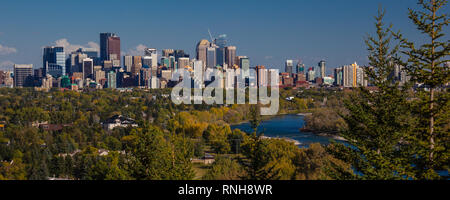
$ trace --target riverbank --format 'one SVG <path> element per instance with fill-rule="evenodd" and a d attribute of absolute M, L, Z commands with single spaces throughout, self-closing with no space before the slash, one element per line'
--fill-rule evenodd
<path fill-rule="evenodd" d="M 267 121 L 277 117 L 289 115 L 293 115 L 288 113 L 287 113 L 283 113 L 281 114 L 273 115 L 261 116 L 261 121 Z M 232 123 L 227 123 L 231 126 L 235 126 L 247 123 L 249 123 L 249 120 L 243 120 L 243 121 Z"/>
<path fill-rule="evenodd" d="M 326 137 L 341 141 L 346 141 L 344 142 L 349 141 L 347 140 L 341 136 L 336 135 L 327 133 L 314 133 L 320 136 Z"/>
<path fill-rule="evenodd" d="M 341 141 L 347 141 L 346 139 L 341 136 L 337 135 L 338 131 L 329 132 L 325 132 L 319 131 L 303 128 L 299 129 L 299 131 L 300 133 L 305 132 L 309 132 L 319 136 L 325 137 Z"/>
<path fill-rule="evenodd" d="M 296 140 L 289 138 L 283 138 L 275 137 L 261 136 L 262 139 L 278 139 L 285 140 L 285 141 L 294 143 L 294 145 L 298 146 L 302 144 L 302 143 Z"/>

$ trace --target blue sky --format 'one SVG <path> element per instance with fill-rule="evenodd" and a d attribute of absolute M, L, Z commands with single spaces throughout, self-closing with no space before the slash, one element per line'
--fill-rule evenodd
<path fill-rule="evenodd" d="M 289 59 L 300 59 L 308 66 L 316 66 L 321 59 L 327 60 L 328 74 L 335 67 L 356 62 L 367 65 L 367 53 L 363 38 L 367 33 L 374 33 L 373 18 L 380 3 L 387 11 L 386 22 L 392 22 L 395 28 L 403 31 L 405 35 L 415 40 L 421 37 L 407 17 L 407 7 L 417 8 L 416 0 L 233 0 L 187 0 L 183 1 L 113 0 L 79 0 L 75 1 L 55 0 L 3 0 L 0 7 L 0 68 L 4 68 L 14 63 L 31 63 L 41 68 L 42 47 L 48 45 L 63 44 L 73 48 L 78 46 L 95 47 L 99 44 L 99 32 L 116 32 L 121 38 L 122 52 L 135 53 L 143 46 L 152 47 L 160 50 L 166 48 L 183 49 L 194 56 L 196 43 L 203 38 L 209 39 L 208 29 L 216 36 L 226 33 L 230 44 L 236 46 L 238 55 L 250 56 L 252 66 L 259 64 L 267 67 L 284 69 L 284 60 Z"/>

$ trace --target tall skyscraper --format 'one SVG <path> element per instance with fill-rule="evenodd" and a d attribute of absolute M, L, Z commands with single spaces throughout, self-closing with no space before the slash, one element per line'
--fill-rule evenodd
<path fill-rule="evenodd" d="M 146 48 L 145 51 L 145 55 L 146 57 L 150 57 L 151 61 L 151 65 L 149 65 L 149 69 L 150 68 L 154 70 L 156 70 L 158 66 L 158 59 L 157 50 L 154 48 Z"/>
<path fill-rule="evenodd" d="M 120 50 L 120 37 L 113 33 L 100 33 L 100 58 L 102 61 L 109 60 L 119 60 L 119 64 L 120 62 L 121 55 Z"/>
<path fill-rule="evenodd" d="M 335 68 L 334 71 L 334 85 L 339 86 L 343 85 L 343 68 L 341 67 L 337 67 L 339 68 Z"/>
<path fill-rule="evenodd" d="M 189 58 L 181 57 L 183 58 L 179 58 L 178 61 L 178 69 L 182 69 L 187 66 L 189 66 Z"/>
<path fill-rule="evenodd" d="M 161 66 L 163 66 L 167 68 L 169 68 L 170 62 L 169 63 L 169 58 L 167 57 L 163 57 L 165 56 L 161 57 L 160 62 Z"/>
<path fill-rule="evenodd" d="M 33 65 L 31 64 L 14 64 L 14 87 L 28 87 L 32 86 L 33 80 L 32 81 L 33 69 Z"/>
<path fill-rule="evenodd" d="M 99 83 L 103 80 L 101 79 L 105 79 L 106 75 L 105 76 L 105 71 L 101 70 L 94 70 L 94 79 L 96 83 Z"/>
<path fill-rule="evenodd" d="M 73 74 L 75 72 L 82 72 L 82 60 L 89 57 L 87 56 L 89 55 L 79 52 L 72 52 L 67 60 L 66 64 L 66 68 L 70 69 L 65 71 L 67 71 L 71 74 Z"/>
<path fill-rule="evenodd" d="M 315 73 L 314 68 L 310 67 L 308 70 L 307 76 L 307 80 L 309 81 L 313 81 L 315 78 Z"/>
<path fill-rule="evenodd" d="M 234 46 L 229 46 L 225 48 L 225 62 L 228 66 L 229 67 L 233 67 L 233 65 L 237 64 L 235 63 L 236 61 L 235 62 L 236 56 L 236 47 Z"/>
<path fill-rule="evenodd" d="M 265 66 L 257 66 L 255 67 L 257 74 L 257 86 L 260 87 L 267 87 L 268 81 L 268 72 L 265 68 Z"/>
<path fill-rule="evenodd" d="M 303 64 L 299 61 L 297 64 L 296 71 L 297 74 L 302 73 L 304 74 L 305 72 L 305 65 Z"/>
<path fill-rule="evenodd" d="M 320 78 L 324 78 L 326 75 L 326 65 L 325 67 L 326 62 L 322 60 L 322 61 L 319 62 L 318 65 L 320 69 Z"/>
<path fill-rule="evenodd" d="M 241 57 L 240 60 L 239 66 L 240 66 L 242 74 L 242 76 L 247 77 L 249 77 L 250 73 L 250 61 L 248 57 Z"/>
<path fill-rule="evenodd" d="M 190 56 L 190 55 L 185 53 L 184 50 L 174 50 L 174 53 L 170 55 L 174 56 L 177 61 L 178 61 L 179 58 L 184 57 L 189 58 Z"/>
<path fill-rule="evenodd" d="M 352 87 L 363 86 L 365 85 L 364 76 L 364 72 L 363 74 L 362 68 L 359 67 L 356 62 L 354 64 L 350 65 L 346 65 L 342 67 L 343 77 L 342 76 L 343 82 L 343 86 L 346 87 Z"/>
<path fill-rule="evenodd" d="M 84 54 L 86 54 L 88 58 L 94 59 L 98 57 L 98 52 L 93 48 L 78 48 L 80 49 L 76 50 L 76 52 Z"/>
<path fill-rule="evenodd" d="M 152 62 L 152 57 L 148 56 L 143 56 L 142 59 L 142 64 L 143 68 L 150 68 L 151 70 Z"/>
<path fill-rule="evenodd" d="M 66 74 L 66 59 L 64 49 L 63 47 L 58 47 L 48 46 L 44 48 L 43 57 L 43 61 L 44 75 L 49 74 L 53 76 L 54 77 L 58 77 L 62 76 Z"/>
<path fill-rule="evenodd" d="M 108 60 L 108 38 L 113 36 L 115 34 L 111 33 L 100 33 L 100 57 L 101 61 Z"/>
<path fill-rule="evenodd" d="M 89 58 L 84 58 L 86 59 L 83 59 L 82 63 L 83 75 L 83 79 L 85 79 L 89 78 L 94 79 L 94 63 L 93 59 Z"/>
<path fill-rule="evenodd" d="M 168 68 L 172 70 L 175 70 L 176 68 L 176 61 L 174 56 L 169 56 L 169 64 Z"/>
<path fill-rule="evenodd" d="M 207 68 L 212 68 L 216 67 L 216 48 L 218 48 L 214 45 L 211 46 L 207 48 L 206 64 Z"/>
<path fill-rule="evenodd" d="M 174 49 L 163 49 L 162 52 L 162 56 L 164 57 L 168 57 L 172 54 L 174 53 Z"/>
<path fill-rule="evenodd" d="M 116 73 L 114 71 L 110 71 L 109 73 L 108 71 L 107 78 L 107 84 L 108 88 L 116 88 Z"/>
<path fill-rule="evenodd" d="M 223 34 L 216 38 L 214 42 L 217 47 L 218 47 L 216 50 L 216 64 L 222 66 L 225 64 L 225 48 L 227 44 L 227 41 L 226 37 L 228 37 L 224 34 Z"/>
<path fill-rule="evenodd" d="M 286 60 L 285 65 L 285 72 L 290 73 L 288 74 L 292 74 L 293 72 L 293 64 L 294 66 L 293 62 L 294 64 L 293 60 Z"/>
<path fill-rule="evenodd" d="M 140 71 L 142 67 L 142 57 L 140 56 L 133 56 L 133 61 L 131 69 L 132 76 L 134 77 L 138 75 L 139 75 Z"/>
<path fill-rule="evenodd" d="M 367 82 L 366 82 L 364 77 L 365 75 L 365 73 L 363 67 L 358 66 L 356 69 L 356 86 L 358 87 L 363 86 L 367 86 Z"/>
<path fill-rule="evenodd" d="M 204 39 L 197 44 L 196 51 L 196 59 L 202 61 L 202 63 L 206 65 L 207 61 L 207 49 L 210 45 L 210 42 L 208 40 Z"/>
<path fill-rule="evenodd" d="M 133 63 L 133 56 L 127 55 L 123 57 L 124 61 L 124 65 L 123 63 L 124 69 L 127 72 L 131 72 L 131 68 Z"/>

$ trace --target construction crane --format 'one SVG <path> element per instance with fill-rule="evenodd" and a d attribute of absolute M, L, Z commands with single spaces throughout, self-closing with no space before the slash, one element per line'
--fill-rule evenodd
<path fill-rule="evenodd" d="M 214 41 L 211 33 L 209 28 L 208 27 L 208 31 L 211 41 L 211 43 L 214 43 Z"/>

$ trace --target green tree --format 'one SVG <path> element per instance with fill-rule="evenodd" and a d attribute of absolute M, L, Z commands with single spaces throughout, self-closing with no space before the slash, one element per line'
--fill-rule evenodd
<path fill-rule="evenodd" d="M 22 160 L 23 155 L 20 151 L 16 151 L 14 154 L 13 158 L 10 162 L 6 161 L 1 161 L 0 164 L 0 180 L 25 180 L 26 178 L 26 170 L 25 165 Z"/>
<path fill-rule="evenodd" d="M 419 0 L 418 4 L 421 8 L 417 10 L 409 9 L 409 17 L 416 27 L 423 35 L 424 42 L 417 43 L 408 40 L 399 33 L 394 34 L 401 43 L 404 49 L 402 53 L 407 56 L 407 64 L 406 68 L 413 82 L 423 84 L 425 88 L 418 88 L 416 91 L 417 100 L 413 100 L 413 109 L 416 119 L 416 126 L 409 140 L 411 144 L 413 155 L 413 163 L 415 167 L 416 178 L 421 179 L 435 179 L 439 177 L 435 170 L 448 169 L 449 157 L 450 132 L 448 126 L 450 117 L 449 110 L 449 96 L 448 89 L 443 86 L 449 83 L 450 77 L 448 63 L 450 53 L 449 40 L 445 41 L 444 37 L 446 32 L 445 29 L 449 24 L 449 20 L 445 8 L 447 4 L 447 0 Z"/>
<path fill-rule="evenodd" d="M 194 174 L 190 160 L 193 156 L 193 146 L 188 140 L 183 138 L 182 136 L 174 135 L 167 137 L 158 128 L 150 127 L 142 131 L 138 131 L 127 151 L 130 153 L 129 159 L 130 163 L 129 167 L 131 171 L 131 175 L 138 180 L 179 180 L 192 179 Z"/>
<path fill-rule="evenodd" d="M 295 179 L 300 180 L 330 180 L 338 177 L 330 176 L 330 174 L 338 174 L 341 176 L 338 178 L 344 178 L 344 175 L 348 175 L 347 179 L 353 177 L 353 172 L 351 168 L 350 164 L 338 159 L 327 153 L 326 148 L 322 147 L 322 145 L 317 143 L 309 144 L 309 148 L 300 149 L 300 151 L 297 151 L 293 161 L 296 168 L 295 175 Z"/>
<path fill-rule="evenodd" d="M 240 158 L 238 159 L 243 166 L 246 172 L 246 176 L 241 178 L 252 180 L 266 180 L 279 179 L 278 171 L 275 170 L 276 165 L 268 165 L 271 161 L 268 151 L 269 140 L 263 138 L 263 133 L 257 135 L 257 128 L 261 120 L 259 113 L 259 105 L 253 105 L 250 109 L 250 123 L 251 127 L 254 131 L 248 139 L 243 143 L 242 148 L 242 152 L 245 157 L 244 159 Z"/>
<path fill-rule="evenodd" d="M 223 156 L 219 156 L 217 157 L 216 157 L 215 161 L 212 165 L 210 170 L 204 175 L 203 179 L 206 180 L 239 180 L 243 175 L 245 173 L 241 165 L 236 161 L 231 158 Z"/>
<path fill-rule="evenodd" d="M 370 36 L 366 39 L 366 43 L 369 53 L 369 63 L 371 67 L 365 69 L 365 73 L 370 83 L 374 85 L 378 88 L 378 92 L 372 92 L 363 87 L 357 89 L 348 99 L 344 100 L 344 106 L 348 110 L 348 114 L 341 114 L 346 123 L 348 128 L 340 133 L 350 145 L 335 143 L 335 147 L 332 152 L 336 157 L 350 163 L 358 173 L 352 178 L 363 179 L 399 179 L 411 177 L 407 172 L 409 167 L 406 159 L 401 154 L 402 151 L 401 140 L 406 138 L 408 130 L 408 108 L 406 100 L 405 91 L 400 90 L 398 84 L 391 75 L 394 71 L 394 66 L 400 62 L 397 57 L 398 45 L 391 47 L 391 41 L 392 37 L 391 30 L 392 25 L 386 28 L 383 22 L 384 12 L 380 7 L 378 14 L 375 18 L 376 33 L 375 37 Z M 340 170 L 343 174 L 337 176 L 350 178 L 345 170 Z"/>

